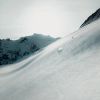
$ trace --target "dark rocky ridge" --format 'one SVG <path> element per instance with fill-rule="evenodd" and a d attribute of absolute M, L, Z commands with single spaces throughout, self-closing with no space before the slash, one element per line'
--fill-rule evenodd
<path fill-rule="evenodd" d="M 100 7 L 98 10 L 88 17 L 80 27 L 81 28 L 97 20 L 100 18 Z"/>
<path fill-rule="evenodd" d="M 4 39 L 0 39 L 0 65 L 12 64 L 13 63 L 17 61 L 22 59 L 23 57 L 31 55 L 31 54 L 36 52 L 36 51 L 40 50 L 48 45 L 53 42 L 57 40 L 57 38 L 54 38 L 50 36 L 47 36 L 39 34 L 34 34 L 31 36 L 21 37 L 20 39 L 16 40 Z"/>

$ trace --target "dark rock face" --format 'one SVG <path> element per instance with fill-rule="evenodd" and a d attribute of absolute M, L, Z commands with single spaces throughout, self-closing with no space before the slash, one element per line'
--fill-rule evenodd
<path fill-rule="evenodd" d="M 16 40 L 4 39 L 0 39 L 0 65 L 11 64 L 17 61 L 17 60 L 21 60 L 24 56 L 32 55 L 30 54 L 34 53 L 39 50 L 45 47 L 56 40 L 58 39 L 54 38 L 53 38 L 49 36 L 45 36 L 40 34 L 33 34 L 32 36 L 22 37 L 20 39 Z"/>
<path fill-rule="evenodd" d="M 100 17 L 100 7 L 96 12 L 89 16 L 80 27 L 81 28 L 93 22 L 94 21 L 98 20 Z"/>

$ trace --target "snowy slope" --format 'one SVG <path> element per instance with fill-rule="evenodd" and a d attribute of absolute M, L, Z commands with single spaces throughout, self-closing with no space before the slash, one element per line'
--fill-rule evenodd
<path fill-rule="evenodd" d="M 74 33 L 64 38 L 57 41 L 46 48 L 41 52 L 37 53 L 37 54 L 32 56 L 26 60 L 23 61 L 17 64 L 6 66 L 5 67 L 0 69 L 0 100 L 100 100 L 100 27 L 99 29 L 100 24 L 100 20 L 98 20 L 91 24 L 90 24 Z"/>

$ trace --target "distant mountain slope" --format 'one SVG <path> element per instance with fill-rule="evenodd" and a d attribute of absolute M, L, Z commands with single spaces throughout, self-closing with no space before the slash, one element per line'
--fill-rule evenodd
<path fill-rule="evenodd" d="M 84 27 L 84 26 L 89 24 L 94 21 L 100 18 L 100 7 L 96 12 L 89 16 L 80 27 L 80 28 Z"/>
<path fill-rule="evenodd" d="M 18 60 L 19 59 L 23 58 L 25 56 L 35 52 L 38 50 L 39 50 L 48 45 L 56 40 L 56 38 L 52 38 L 52 37 L 39 34 L 34 34 L 31 36 L 23 37 L 17 40 L 4 39 L 0 40 L 0 65 L 13 63 L 14 62 Z"/>

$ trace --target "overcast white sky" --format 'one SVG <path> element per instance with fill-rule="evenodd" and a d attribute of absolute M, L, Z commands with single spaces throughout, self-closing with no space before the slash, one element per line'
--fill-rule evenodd
<path fill-rule="evenodd" d="M 54 36 L 63 36 L 68 34 L 78 29 L 79 27 L 87 17 L 100 7 L 100 0 L 0 0 L 0 38 L 9 38 L 15 39 L 21 36 L 29 35 L 33 33 L 39 33 L 48 34 Z"/>

